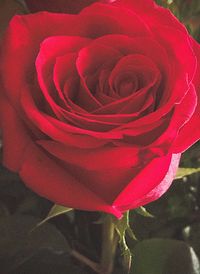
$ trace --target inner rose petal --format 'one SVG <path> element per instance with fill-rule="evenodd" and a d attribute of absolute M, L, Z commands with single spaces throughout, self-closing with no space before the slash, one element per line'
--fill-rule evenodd
<path fill-rule="evenodd" d="M 75 89 L 76 85 L 74 84 L 75 80 L 74 78 L 77 76 L 75 64 L 75 62 L 77 55 L 76 53 L 70 53 L 61 57 L 57 57 L 54 65 L 53 72 L 53 81 L 57 91 L 58 95 L 63 102 L 66 109 L 72 110 L 71 105 L 70 107 L 69 101 L 72 97 L 76 96 L 76 91 Z M 69 89 L 72 92 L 66 93 L 64 91 L 64 87 L 69 80 L 70 80 L 71 85 L 69 86 L 74 87 Z"/>
<path fill-rule="evenodd" d="M 132 54 L 140 54 L 145 56 L 152 60 L 152 62 L 156 65 L 160 72 L 162 77 L 162 93 L 158 94 L 159 98 L 155 101 L 159 102 L 163 102 L 162 104 L 168 100 L 170 96 L 170 91 L 174 86 L 176 81 L 181 78 L 185 79 L 185 74 L 180 72 L 180 76 L 174 77 L 174 73 L 178 73 L 174 69 L 173 61 L 166 51 L 164 47 L 157 42 L 153 37 L 129 37 L 125 35 L 113 35 L 106 35 L 102 37 L 95 39 L 91 44 L 99 44 L 115 48 L 124 56 Z M 176 95 L 173 96 L 172 100 L 174 100 Z"/>
<path fill-rule="evenodd" d="M 143 106 L 151 106 L 145 102 L 150 102 L 149 99 L 155 96 L 159 85 L 161 76 L 159 71 L 155 64 L 148 58 L 144 56 L 136 54 L 137 55 L 129 55 L 122 58 L 120 60 L 115 67 L 111 73 L 109 79 L 110 87 L 115 86 L 117 81 L 123 77 L 124 73 L 127 75 L 126 72 L 127 71 L 131 78 L 131 70 L 135 76 L 136 75 L 139 82 L 140 88 L 137 92 L 132 92 L 129 96 L 125 97 L 121 97 L 120 99 L 110 103 L 100 108 L 93 112 L 93 114 L 104 114 L 125 113 L 123 114 L 139 112 L 144 110 Z"/>
<path fill-rule="evenodd" d="M 80 115 L 88 111 L 88 107 L 93 107 L 92 103 L 95 102 L 95 97 L 83 86 L 75 85 L 76 81 L 77 73 L 74 64 L 76 60 L 76 53 L 69 53 L 62 56 L 56 57 L 53 73 L 54 71 L 53 77 L 55 86 L 57 89 L 59 95 L 64 101 L 66 109 L 58 108 L 59 114 L 59 119 L 66 122 L 89 130 L 106 131 L 110 130 L 117 126 L 121 125 L 122 121 L 120 120 L 114 119 L 96 119 L 96 117 L 84 116 Z M 83 107 L 84 103 L 88 106 L 85 112 Z M 131 117 L 126 117 L 127 118 L 122 120 L 126 121 L 130 121 Z M 91 98 L 91 104 L 88 103 Z M 96 105 L 93 106 L 96 107 Z"/>
<path fill-rule="evenodd" d="M 160 82 L 161 76 L 159 71 L 155 64 L 149 58 L 142 55 L 136 54 L 132 54 L 121 58 L 114 68 L 109 78 L 110 88 L 114 90 L 118 94 L 122 97 L 125 97 L 137 91 L 139 92 L 140 89 L 144 88 L 153 82 L 155 84 Z"/>
<path fill-rule="evenodd" d="M 142 55 L 137 54 L 135 55 L 129 55 L 121 58 L 111 73 L 110 78 L 110 84 L 115 86 L 117 90 L 116 83 L 120 82 L 121 78 L 123 79 L 125 73 L 125 77 L 129 72 L 129 77 L 131 81 L 137 81 L 138 88 L 141 87 L 137 93 L 134 93 L 135 90 L 130 90 L 134 92 L 128 98 L 124 98 L 121 100 L 114 100 L 110 103 L 99 109 L 95 111 L 91 114 L 82 114 L 85 116 L 93 117 L 93 119 L 104 121 L 119 121 L 123 123 L 132 121 L 137 118 L 145 112 L 145 114 L 154 110 L 155 105 L 153 104 L 157 89 L 160 83 L 160 73 L 158 69 L 154 63 L 148 58 Z M 102 94 L 105 94 L 105 85 L 102 85 Z M 108 71 L 103 70 L 104 73 Z M 133 80 L 131 78 L 133 73 Z M 136 86 L 133 88 L 137 89 Z M 124 107 L 121 109 L 122 105 Z M 136 79 L 134 76 L 137 76 Z M 128 110 L 129 116 L 127 113 Z"/>
<path fill-rule="evenodd" d="M 137 91 L 139 88 L 139 83 L 138 79 L 136 75 L 132 75 L 127 74 L 127 75 L 122 77 L 122 79 L 116 83 L 115 88 L 115 90 L 117 90 L 119 95 L 122 97 L 126 97 L 132 93 Z"/>
<path fill-rule="evenodd" d="M 132 54 L 140 54 L 145 56 L 152 60 L 153 64 L 154 62 L 158 68 L 163 75 L 165 74 L 168 75 L 171 66 L 168 57 L 167 53 L 164 47 L 157 42 L 152 36 L 150 37 L 132 37 L 124 35 L 117 34 L 113 34 L 111 35 L 106 35 L 96 39 L 91 42 L 94 45 L 98 44 L 113 48 L 118 51 L 124 56 Z"/>
<path fill-rule="evenodd" d="M 139 106 L 138 104 L 138 110 L 139 109 L 137 112 L 123 113 L 117 112 L 119 113 L 109 114 L 103 114 L 87 113 L 81 114 L 85 117 L 89 117 L 99 121 L 116 122 L 123 124 L 127 124 L 128 122 L 133 121 L 139 117 L 146 111 L 150 108 L 153 103 L 153 98 L 150 94 L 146 99 L 145 97 L 145 101 L 140 102 Z M 139 100 L 137 100 L 137 101 L 139 104 Z M 113 105 L 116 106 L 116 105 L 117 104 Z M 136 100 L 134 101 L 136 102 Z"/>
<path fill-rule="evenodd" d="M 79 106 L 73 102 L 75 100 L 79 90 L 80 82 L 79 78 L 77 73 L 76 66 L 77 53 L 68 53 L 68 54 L 61 56 L 57 57 L 56 60 L 54 67 L 53 76 L 54 84 L 56 88 L 59 95 L 64 102 L 67 109 L 73 112 L 76 111 L 80 113 L 87 112 L 87 111 Z"/>
<path fill-rule="evenodd" d="M 186 33 L 182 33 L 176 29 L 173 29 L 169 27 L 160 26 L 156 26 L 152 31 L 154 32 L 154 36 L 148 37 L 139 37 L 133 38 L 123 35 L 107 35 L 103 37 L 96 39 L 93 43 L 98 43 L 103 44 L 108 46 L 112 46 L 117 49 L 122 53 L 126 55 L 128 54 L 135 53 L 143 54 L 153 60 L 161 72 L 163 81 L 162 92 L 157 100 L 160 106 L 163 106 L 170 99 L 169 105 L 179 101 L 180 99 L 184 97 L 188 89 L 188 76 L 192 78 L 196 69 L 196 60 Z M 191 69 L 186 69 L 185 60 L 188 60 L 188 66 Z M 185 58 L 182 57 L 184 53 Z M 183 40 L 186 43 L 182 43 Z"/>
<path fill-rule="evenodd" d="M 110 47 L 107 47 L 103 45 L 97 45 L 93 46 L 92 44 L 80 50 L 76 63 L 77 70 L 79 74 L 82 84 L 83 89 L 80 89 L 80 93 L 77 97 L 77 103 L 81 105 L 82 97 L 84 92 L 84 88 L 86 93 L 90 93 L 97 102 L 99 102 L 99 106 L 100 108 L 103 104 L 99 101 L 98 101 L 95 95 L 96 95 L 98 81 L 100 72 L 105 68 L 109 68 L 112 67 L 121 56 L 121 54 L 116 50 Z M 95 109 L 92 110 L 95 111 Z"/>
<path fill-rule="evenodd" d="M 62 110 L 56 100 L 61 98 L 59 93 L 59 97 L 53 82 L 53 71 L 55 62 L 57 57 L 69 53 L 75 52 L 89 43 L 90 39 L 78 37 L 72 37 L 58 36 L 54 37 L 50 37 L 42 42 L 39 53 L 36 60 L 36 68 L 38 80 L 41 90 L 48 104 L 55 114 L 60 119 L 62 115 L 61 114 Z"/>
<path fill-rule="evenodd" d="M 113 65 L 112 66 L 112 67 L 103 69 L 100 71 L 99 76 L 98 82 L 96 90 L 96 98 L 100 98 L 99 99 L 102 103 L 104 105 L 111 103 L 121 98 L 120 97 L 120 96 L 113 92 L 113 94 L 110 92 L 108 91 L 110 90 L 109 83 L 108 79 L 111 72 Z"/>
<path fill-rule="evenodd" d="M 165 116 L 172 111 L 172 107 L 175 103 L 179 101 L 181 96 L 183 98 L 187 92 L 189 88 L 189 84 L 187 81 L 188 77 L 186 72 L 185 72 L 181 62 L 177 58 L 180 54 L 173 52 L 173 47 L 165 44 L 166 40 L 160 45 L 156 40 L 156 35 L 151 37 L 141 37 L 131 38 L 124 35 L 107 35 L 97 39 L 91 43 L 103 44 L 107 46 L 113 46 L 123 54 L 125 55 L 134 53 L 134 54 L 138 53 L 148 57 L 156 64 L 160 71 L 162 76 L 162 81 L 160 87 L 160 92 L 157 93 L 156 104 L 156 111 L 152 111 L 149 115 L 145 115 L 136 121 L 130 123 L 131 131 L 133 135 L 138 131 L 146 131 L 147 126 L 153 128 L 161 118 Z M 186 50 L 187 54 L 190 54 L 189 58 L 194 66 L 195 64 L 195 59 L 191 47 L 188 42 L 188 47 Z M 179 43 L 183 39 L 187 39 L 183 32 L 182 34 L 182 38 L 180 36 L 180 32 L 178 33 Z M 176 34 L 172 34 L 171 41 L 173 44 L 177 40 L 175 37 Z M 176 50 L 178 51 L 178 47 L 176 46 Z M 192 68 L 193 72 L 196 68 Z M 166 46 L 169 50 L 166 50 Z M 164 37 L 161 38 L 164 40 Z M 160 36 L 159 39 L 160 42 Z"/>
<path fill-rule="evenodd" d="M 52 57 L 52 54 L 48 52 L 49 47 L 47 50 L 47 55 L 45 50 L 48 44 L 44 43 L 44 47 L 40 52 L 37 59 L 36 64 L 40 86 L 46 99 L 58 118 L 62 121 L 75 125 L 75 126 L 84 128 L 90 130 L 107 131 L 121 124 L 117 122 L 112 123 L 112 122 L 97 121 L 89 118 L 90 117 L 83 117 L 74 113 L 70 110 L 61 108 L 55 101 L 51 94 L 53 91 L 53 95 L 56 94 L 55 91 L 52 90 L 53 76 L 52 78 L 53 70 L 53 65 L 55 62 L 55 53 Z M 100 105 L 101 105 L 89 91 L 83 82 L 78 90 L 78 94 L 76 97 L 76 103 L 82 107 L 85 103 L 88 107 L 90 106 L 95 108 Z M 67 41 L 67 37 L 64 41 L 61 38 L 61 48 L 57 44 L 58 56 L 65 54 L 65 42 Z M 70 37 L 69 39 L 72 39 L 72 43 L 74 39 Z M 73 51 L 73 47 L 71 50 Z"/>

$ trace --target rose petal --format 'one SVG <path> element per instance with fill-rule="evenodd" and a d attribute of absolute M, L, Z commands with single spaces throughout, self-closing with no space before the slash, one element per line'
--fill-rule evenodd
<path fill-rule="evenodd" d="M 135 36 L 133 37 L 142 36 L 149 36 L 149 30 L 148 28 L 140 18 L 140 16 L 132 10 L 124 8 L 123 6 L 117 7 L 116 7 L 112 5 L 107 5 L 99 3 L 96 3 L 92 5 L 88 7 L 87 7 L 81 11 L 81 14 L 88 16 L 91 14 L 93 14 L 97 16 L 108 16 L 114 19 L 114 18 L 118 20 L 117 21 L 121 22 L 125 29 L 126 30 L 122 32 L 128 35 L 129 36 Z M 122 33 L 118 31 L 113 31 L 112 34 L 117 34 Z"/>
<path fill-rule="evenodd" d="M 101 146 L 108 142 L 105 139 L 114 137 L 116 138 L 120 138 L 119 134 L 103 133 L 90 131 L 83 129 L 75 127 L 57 120 L 50 116 L 45 114 L 38 109 L 33 99 L 28 92 L 28 88 L 26 89 L 24 88 L 21 93 L 21 101 L 23 109 L 26 115 L 24 118 L 27 116 L 30 121 L 40 130 L 53 139 L 57 141 L 61 142 L 65 144 L 84 148 L 85 147 L 89 147 L 89 148 Z"/>
<path fill-rule="evenodd" d="M 38 79 L 40 86 L 46 100 L 50 105 L 52 109 L 59 118 L 63 115 L 60 113 L 65 110 L 61 108 L 56 104 L 56 98 L 54 98 L 56 94 L 54 90 L 53 79 L 53 71 L 55 62 L 57 57 L 71 53 L 79 51 L 79 50 L 90 42 L 90 39 L 80 37 L 60 36 L 55 36 L 57 37 L 52 37 L 44 40 L 40 47 L 40 51 L 37 57 L 36 62 L 36 67 Z M 91 103 L 96 105 L 92 99 Z M 67 63 L 66 68 L 67 70 Z"/>
<path fill-rule="evenodd" d="M 142 196 L 138 199 L 136 200 L 132 200 L 132 203 L 120 206 L 121 207 L 115 207 L 122 211 L 126 211 L 130 209 L 131 208 L 136 208 L 144 205 L 154 201 L 161 197 L 168 189 L 172 183 L 177 171 L 179 164 L 181 154 L 173 154 L 172 156 L 170 165 L 168 170 L 165 176 L 158 185 L 149 192 L 146 194 Z"/>
<path fill-rule="evenodd" d="M 195 54 L 197 58 L 198 62 L 197 63 L 198 65 L 197 72 L 194 79 L 194 83 L 196 88 L 197 100 L 197 105 L 194 113 L 190 120 L 181 128 L 177 137 L 173 145 L 172 151 L 176 153 L 183 152 L 200 139 L 200 127 L 198 126 L 200 119 L 200 79 L 198 71 L 200 70 L 200 64 L 199 66 L 200 58 L 200 48 L 198 43 L 194 40 L 192 40 L 194 51 L 195 49 Z"/>
<path fill-rule="evenodd" d="M 50 153 L 53 154 L 57 158 L 69 164 L 77 165 L 79 167 L 89 170 L 102 170 L 116 168 L 129 168 L 138 164 L 140 160 L 138 155 L 139 149 L 133 146 L 130 147 L 126 146 L 117 147 L 111 146 L 107 146 L 90 150 L 92 149 L 78 149 L 69 147 L 64 145 L 57 142 L 41 140 L 37 142 L 39 144 Z M 111 155 L 113 157 L 110 159 Z"/>
<path fill-rule="evenodd" d="M 6 98 L 1 94 L 0 99 L 0 104 L 1 114 L 0 119 L 1 123 L 3 146 L 3 162 L 5 166 L 6 166 L 13 171 L 18 171 L 22 163 L 26 147 L 28 146 L 31 141 L 30 137 L 29 136 L 30 132 L 26 130 L 25 126 L 19 115 L 15 110 L 10 104 Z"/>
<path fill-rule="evenodd" d="M 140 15 L 140 17 L 146 24 L 149 28 L 150 29 L 154 26 L 161 25 L 173 27 L 174 29 L 178 29 L 183 32 L 187 33 L 187 31 L 183 24 L 181 24 L 178 20 L 172 13 L 169 9 L 164 8 L 156 4 L 155 1 L 151 0 L 142 0 L 138 1 L 126 0 L 117 0 L 112 4 L 120 8 L 126 8 L 132 10 L 136 13 Z"/>
<path fill-rule="evenodd" d="M 79 36 L 93 38 L 112 33 L 123 33 L 128 34 L 128 29 L 127 31 L 125 22 L 119 22 L 118 20 L 111 17 L 100 15 L 82 15 L 78 16 L 62 14 L 58 14 L 43 12 L 35 14 L 31 14 L 24 16 L 16 16 L 12 19 L 3 42 L 2 52 L 4 53 L 1 57 L 1 66 L 3 73 L 3 79 L 7 94 L 16 107 L 19 101 L 19 91 L 28 78 L 29 85 L 33 80 L 32 78 L 34 73 L 33 69 L 36 56 L 38 52 L 40 43 L 46 38 L 50 36 L 60 36 L 64 35 L 71 36 Z M 9 81 L 11 77 L 14 81 Z M 9 79 L 7 79 L 7 75 L 9 75 Z M 42 27 L 40 26 L 42 21 Z M 22 62 L 24 66 L 21 66 Z"/>
<path fill-rule="evenodd" d="M 100 70 L 104 68 L 105 67 L 110 66 L 111 63 L 116 63 L 116 62 L 120 57 L 120 55 L 118 51 L 110 47 L 106 47 L 101 45 L 97 45 L 93 46 L 92 44 L 80 50 L 79 55 L 77 59 L 76 66 L 81 80 L 85 89 L 81 89 L 78 95 L 77 96 L 77 102 L 80 106 L 80 104 L 84 104 L 84 99 L 85 93 L 89 93 L 97 102 L 97 99 L 95 99 L 95 90 L 91 90 L 89 86 L 87 85 L 88 79 L 87 80 L 88 77 L 92 78 L 91 73 L 93 76 L 94 72 L 102 71 Z M 86 99 L 85 106 L 86 107 L 91 107 L 91 104 Z M 96 106 L 96 108 L 91 109 L 91 111 L 93 111 L 98 108 Z M 101 107 L 102 106 L 100 102 L 99 103 L 98 107 Z"/>
<path fill-rule="evenodd" d="M 171 161 L 172 155 L 168 155 L 160 158 L 159 157 L 154 159 L 149 163 L 146 166 L 142 167 L 142 172 L 139 172 L 132 180 L 123 190 L 118 196 L 113 203 L 113 206 L 117 207 L 117 208 L 129 206 L 134 207 L 134 201 L 141 199 L 151 191 L 163 180 L 169 169 L 169 168 Z M 155 172 L 156 169 L 156 174 Z"/>
<path fill-rule="evenodd" d="M 170 147 L 171 147 L 171 151 L 173 151 L 172 146 L 173 148 L 173 143 L 178 135 L 179 134 L 179 130 L 189 121 L 194 113 L 197 103 L 197 97 L 195 87 L 191 85 L 189 90 L 181 103 L 176 105 L 168 127 L 164 133 L 153 143 L 151 145 L 151 149 L 155 151 L 159 154 L 165 153 L 168 152 Z"/>
<path fill-rule="evenodd" d="M 20 175 L 23 181 L 34 191 L 40 195 L 45 197 L 58 204 L 69 207 L 85 210 L 97 210 L 107 212 L 119 217 L 121 216 L 121 213 L 114 208 L 96 195 L 81 183 L 79 182 L 53 160 L 48 157 L 42 151 L 32 144 L 28 146 L 26 152 L 24 156 L 24 161 L 20 169 Z"/>
<path fill-rule="evenodd" d="M 79 113 L 86 112 L 86 111 L 74 104 L 72 100 L 76 97 L 79 86 L 79 81 L 75 65 L 77 57 L 77 53 L 69 53 L 65 55 L 60 57 L 57 57 L 53 68 L 53 85 L 55 85 L 56 91 L 58 93 L 59 97 L 62 101 L 64 106 L 63 107 L 64 109 L 69 110 L 73 112 L 73 108 L 74 109 L 78 108 Z"/>

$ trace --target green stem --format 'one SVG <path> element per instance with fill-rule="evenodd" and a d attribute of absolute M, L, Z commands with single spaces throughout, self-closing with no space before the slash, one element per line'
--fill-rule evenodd
<path fill-rule="evenodd" d="M 101 274 L 111 274 L 113 271 L 115 254 L 118 240 L 117 237 L 115 229 L 115 226 L 113 221 L 113 217 L 110 215 L 106 215 L 103 225 L 102 245 L 101 264 Z"/>
<path fill-rule="evenodd" d="M 72 250 L 71 252 L 71 256 L 72 256 L 78 260 L 79 261 L 90 267 L 92 269 L 97 273 L 101 274 L 101 270 L 99 264 L 96 263 L 91 260 L 78 252 L 76 250 Z"/>

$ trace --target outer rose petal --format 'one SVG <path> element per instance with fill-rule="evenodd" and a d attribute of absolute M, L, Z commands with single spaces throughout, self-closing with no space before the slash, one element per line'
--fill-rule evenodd
<path fill-rule="evenodd" d="M 172 156 L 170 165 L 168 171 L 165 176 L 163 180 L 154 188 L 149 192 L 140 198 L 138 199 L 133 200 L 132 203 L 126 206 L 121 206 L 118 208 L 119 207 L 115 207 L 121 210 L 121 211 L 125 211 L 130 209 L 131 208 L 136 208 L 151 202 L 158 199 L 159 198 L 166 192 L 172 183 L 175 176 L 178 168 L 181 155 L 182 154 L 173 154 Z"/>
<path fill-rule="evenodd" d="M 58 204 L 78 209 L 86 210 L 101 211 L 111 213 L 117 217 L 121 217 L 121 212 L 117 210 L 111 205 L 110 205 L 100 198 L 93 192 L 87 187 L 86 187 L 69 174 L 66 170 L 57 164 L 56 161 L 46 156 L 44 152 L 32 143 L 27 149 L 25 154 L 24 161 L 20 169 L 20 175 L 23 181 L 34 191 L 40 195 L 45 197 Z"/>
<path fill-rule="evenodd" d="M 0 123 L 2 131 L 3 145 L 4 146 L 3 151 L 3 164 L 13 171 L 17 172 L 19 169 L 22 162 L 26 147 L 30 142 L 31 141 L 29 137 L 26 129 L 24 124 L 14 109 L 9 103 L 7 99 L 1 94 L 0 99 L 0 108 L 1 112 L 0 119 Z"/>
<path fill-rule="evenodd" d="M 170 153 L 166 156 L 154 159 L 144 167 L 142 169 L 124 189 L 118 196 L 113 203 L 114 206 L 119 207 L 123 207 L 130 208 L 134 206 L 134 202 L 140 199 L 141 199 L 154 189 L 163 180 L 169 169 L 171 162 L 172 155 Z"/>
<path fill-rule="evenodd" d="M 199 140 L 200 136 L 200 129 L 199 125 L 200 119 L 200 112 L 198 109 L 193 115 L 189 122 L 181 129 L 174 144 L 173 145 L 172 150 L 174 153 L 178 153 L 183 152 Z"/>
<path fill-rule="evenodd" d="M 31 12 L 44 11 L 57 12 L 66 13 L 70 13 L 75 14 L 82 10 L 85 7 L 95 2 L 97 2 L 97 0 L 26 0 L 27 5 Z M 113 2 L 113 0 L 100 0 L 100 2 L 104 2 L 106 3 Z"/>
<path fill-rule="evenodd" d="M 150 30 L 152 26 L 159 25 L 157 24 L 162 25 L 169 26 L 187 33 L 187 31 L 183 24 L 181 24 L 178 20 L 172 13 L 169 9 L 164 8 L 156 4 L 154 0 L 117 0 L 112 4 L 120 7 L 124 7 L 134 11 L 136 13 L 140 14 L 140 16 L 146 23 L 149 26 Z"/>
<path fill-rule="evenodd" d="M 6 99 L 1 96 L 0 105 L 2 113 L 1 114 L 1 127 L 3 131 L 4 156 L 3 159 L 4 164 L 12 170 L 18 172 L 25 183 L 32 189 L 40 195 L 45 197 L 59 204 L 62 204 L 66 206 L 88 210 L 104 211 L 113 214 L 117 217 L 121 216 L 120 211 L 116 210 L 113 206 L 108 204 L 103 200 L 74 178 L 63 168 L 57 165 L 56 161 L 49 158 L 45 154 L 31 139 L 29 132 L 26 131 L 25 126 L 19 116 Z"/>
<path fill-rule="evenodd" d="M 184 128 L 185 124 L 191 119 L 197 105 L 197 98 L 196 91 L 193 85 L 191 85 L 187 93 L 180 104 L 177 104 L 174 109 L 173 114 L 171 117 L 171 120 L 165 132 L 154 142 L 150 145 L 150 150 L 152 147 L 152 151 L 157 152 L 159 156 L 160 154 L 161 156 L 164 151 L 164 154 L 170 151 L 173 153 L 179 153 L 183 151 L 175 152 L 173 148 L 173 143 L 179 134 L 179 130 L 180 132 L 182 127 Z M 184 144 L 184 139 L 182 139 L 182 140 Z"/>
<path fill-rule="evenodd" d="M 187 149 L 193 144 L 199 140 L 200 136 L 200 125 L 199 127 L 200 119 L 200 73 L 199 75 L 200 67 L 200 48 L 199 44 L 195 41 L 193 39 L 193 46 L 197 59 L 198 68 L 197 66 L 197 72 L 194 79 L 194 84 L 196 87 L 197 101 L 198 99 L 196 109 L 193 115 L 186 125 L 180 130 L 176 140 L 173 145 L 172 151 L 175 153 L 183 152 Z"/>

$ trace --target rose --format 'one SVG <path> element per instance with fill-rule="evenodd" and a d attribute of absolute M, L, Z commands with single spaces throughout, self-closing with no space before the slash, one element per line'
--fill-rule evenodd
<path fill-rule="evenodd" d="M 53 12 L 72 13 L 72 14 L 77 13 L 83 9 L 85 7 L 93 3 L 94 2 L 98 2 L 99 1 L 92 0 L 56 0 L 58 1 L 52 0 L 44 0 L 40 1 L 36 0 L 26 0 L 26 3 L 31 12 L 35 12 L 44 10 L 47 11 Z M 99 0 L 100 3 L 101 2 L 112 2 L 115 0 Z"/>
<path fill-rule="evenodd" d="M 84 9 L 79 15 L 54 14 L 43 12 L 31 15 L 17 16 L 12 20 L 5 36 L 1 50 L 1 71 L 3 87 L 1 94 L 1 126 L 3 133 L 3 162 L 10 170 L 17 171 L 26 184 L 39 194 L 59 204 L 79 209 L 109 212 L 120 218 L 122 212 L 148 203 L 160 197 L 169 187 L 173 179 L 179 162 L 180 154 L 200 138 L 199 117 L 200 113 L 199 100 L 199 63 L 200 53 L 199 46 L 188 34 L 186 30 L 169 11 L 156 5 L 150 0 L 119 0 L 112 4 L 94 4 Z"/>

